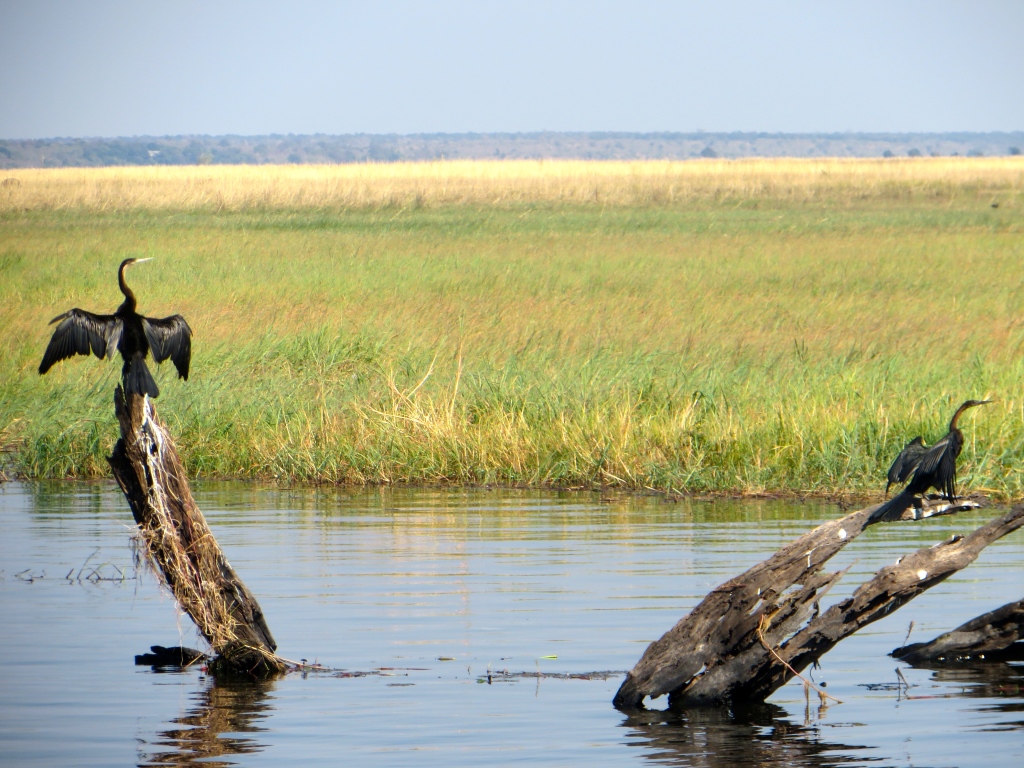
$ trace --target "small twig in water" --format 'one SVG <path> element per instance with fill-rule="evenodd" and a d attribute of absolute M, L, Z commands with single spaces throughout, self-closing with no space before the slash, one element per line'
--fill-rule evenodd
<path fill-rule="evenodd" d="M 79 570 L 76 579 L 77 581 L 81 582 L 82 578 L 82 574 L 85 568 L 93 557 L 100 551 L 97 547 L 87 558 Z"/>
<path fill-rule="evenodd" d="M 906 635 L 902 645 L 906 646 L 914 627 L 914 620 L 910 621 Z"/>
<path fill-rule="evenodd" d="M 291 660 L 276 654 L 273 656 L 279 661 L 292 666 L 298 669 L 320 671 L 332 671 L 332 669 L 320 664 L 315 660 L 311 665 L 305 658 L 298 661 Z M 251 650 L 260 650 L 254 648 Z"/>
<path fill-rule="evenodd" d="M 895 670 L 896 674 L 903 686 L 909 689 L 910 685 L 903 674 L 901 670 L 897 667 Z"/>

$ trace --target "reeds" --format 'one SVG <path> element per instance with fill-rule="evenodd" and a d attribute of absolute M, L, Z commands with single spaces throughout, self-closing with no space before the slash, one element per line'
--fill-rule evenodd
<path fill-rule="evenodd" d="M 326 168 L 177 168 L 42 172 L 84 179 L 78 192 L 41 195 L 28 180 L 16 189 L 41 201 L 0 215 L 0 327 L 0 431 L 15 470 L 33 477 L 104 475 L 113 436 L 108 401 L 120 366 L 81 359 L 63 362 L 42 379 L 35 372 L 55 315 L 73 306 L 107 313 L 117 306 L 116 265 L 124 256 L 159 256 L 130 275 L 142 312 L 159 317 L 180 311 L 196 331 L 191 380 L 182 384 L 160 369 L 161 405 L 190 475 L 351 483 L 437 482 L 619 487 L 702 492 L 861 492 L 884 487 L 884 470 L 907 438 L 943 435 L 952 410 L 967 397 L 994 397 L 1000 402 L 967 420 L 961 481 L 1008 497 L 1024 493 L 1024 348 L 1024 295 L 1019 288 L 1022 220 L 1020 161 L 973 159 L 905 161 L 776 161 L 625 164 L 464 163 Z M 245 210 L 246 174 L 266 174 L 266 208 Z M 210 195 L 189 197 L 176 179 L 212 178 Z M 654 195 L 688 179 L 690 198 Z M 361 193 L 323 192 L 344 177 Z M 130 191 L 148 173 L 150 198 Z M 399 206 L 416 188 L 426 191 L 419 204 Z M 596 200 L 578 190 L 607 183 Z"/>

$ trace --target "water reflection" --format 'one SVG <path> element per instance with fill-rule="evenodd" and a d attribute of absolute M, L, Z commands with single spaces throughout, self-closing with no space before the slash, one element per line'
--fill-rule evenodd
<path fill-rule="evenodd" d="M 990 700 L 974 710 L 992 715 L 999 714 L 1014 715 L 1020 718 L 1024 717 L 1024 665 L 1016 663 L 974 661 L 967 663 L 915 665 L 917 669 L 928 669 L 932 672 L 930 681 L 945 687 L 959 688 L 946 695 L 957 698 Z M 980 726 L 979 730 L 1024 730 L 1024 719 L 1009 720 L 1000 718 L 986 720 L 985 724 Z M 927 698 L 928 694 L 920 694 L 917 688 L 912 688 L 907 691 L 909 697 L 920 696 Z"/>
<path fill-rule="evenodd" d="M 266 749 L 267 745 L 256 737 L 241 734 L 260 734 L 269 730 L 261 724 L 271 714 L 274 682 L 242 680 L 216 681 L 207 677 L 202 688 L 192 695 L 193 704 L 185 714 L 171 721 L 171 728 L 159 731 L 154 739 L 148 742 L 140 738 L 139 766 L 170 766 L 193 765 L 200 760 L 204 766 L 233 766 L 236 762 L 225 758 L 256 753 Z"/>
<path fill-rule="evenodd" d="M 134 655 L 153 645 L 196 645 L 190 627 L 149 575 L 131 578 L 130 512 L 113 484 L 6 484 L 0 486 L 0 630 L 0 763 L 22 766 L 336 764 L 338 754 L 373 766 L 547 764 L 617 766 L 646 762 L 701 766 L 898 764 L 951 765 L 1020 765 L 1023 668 L 1009 664 L 918 670 L 905 668 L 912 698 L 898 692 L 889 651 L 906 641 L 907 622 L 915 620 L 917 637 L 932 637 L 1020 595 L 1019 564 L 1024 557 L 1024 538 L 1011 536 L 993 545 L 967 570 L 836 647 L 822 662 L 829 689 L 847 703 L 824 710 L 806 705 L 800 686 L 787 686 L 754 712 L 640 712 L 626 720 L 610 703 L 621 679 L 524 679 L 522 684 L 485 685 L 487 671 L 570 674 L 632 667 L 644 649 L 719 584 L 838 511 L 818 503 L 666 501 L 655 497 L 508 490 L 334 489 L 271 489 L 240 483 L 197 483 L 196 496 L 228 558 L 260 602 L 285 655 L 353 670 L 391 669 L 386 675 L 344 678 L 289 675 L 273 684 L 214 684 L 194 668 L 183 674 L 158 674 L 132 665 Z M 913 550 L 974 528 L 993 514 L 985 513 L 869 531 L 832 564 L 850 571 L 824 602 L 839 600 L 882 566 Z M 125 582 L 85 579 L 102 562 L 129 572 Z"/>
<path fill-rule="evenodd" d="M 862 762 L 862 758 L 850 755 L 864 747 L 831 742 L 823 739 L 819 728 L 813 724 L 797 725 L 787 718 L 788 713 L 781 707 L 767 703 L 743 712 L 733 712 L 724 708 L 699 708 L 683 711 L 641 711 L 630 715 L 622 724 L 628 731 L 627 743 L 643 750 L 646 759 L 659 764 L 690 766 L 694 768 L 732 768 L 739 766 L 785 765 L 790 766 L 838 766 Z"/>

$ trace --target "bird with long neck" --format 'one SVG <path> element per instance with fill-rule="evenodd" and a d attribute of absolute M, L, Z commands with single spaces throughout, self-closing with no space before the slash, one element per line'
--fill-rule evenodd
<path fill-rule="evenodd" d="M 137 308 L 137 301 L 133 291 L 127 284 L 125 278 L 125 272 L 126 268 L 134 264 L 139 264 L 152 260 L 152 256 L 146 258 L 136 259 L 132 258 L 126 259 L 120 264 L 118 271 L 118 281 L 120 290 L 125 297 L 124 301 L 115 313 L 123 315 L 135 313 Z"/>
<path fill-rule="evenodd" d="M 181 378 L 188 380 L 191 352 L 191 329 L 180 314 L 160 319 L 146 317 L 138 313 L 136 297 L 125 281 L 125 271 L 129 266 L 151 260 L 130 258 L 122 261 L 118 270 L 118 285 L 125 299 L 112 315 L 99 315 L 76 308 L 54 318 L 51 323 L 59 323 L 50 340 L 38 371 L 43 375 L 58 361 L 77 355 L 95 354 L 98 358 L 111 357 L 116 348 L 123 358 L 122 379 L 126 393 L 158 397 L 159 390 L 144 360 L 150 353 L 158 364 L 170 357 Z"/>
<path fill-rule="evenodd" d="M 966 400 L 955 412 L 950 422 L 948 433 L 931 447 L 924 447 L 919 437 L 907 444 L 890 469 L 889 476 L 890 482 L 896 477 L 900 482 L 910 476 L 910 481 L 901 493 L 872 513 L 871 520 L 891 521 L 899 519 L 904 511 L 912 505 L 914 496 L 925 493 L 929 488 L 935 488 L 951 502 L 956 501 L 956 461 L 961 452 L 965 437 L 958 427 L 959 418 L 967 409 L 992 402 L 991 400 Z"/>

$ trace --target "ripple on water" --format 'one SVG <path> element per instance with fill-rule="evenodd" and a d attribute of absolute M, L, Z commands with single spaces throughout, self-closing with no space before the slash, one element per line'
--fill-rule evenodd
<path fill-rule="evenodd" d="M 627 718 L 609 705 L 622 677 L 591 679 L 486 675 L 490 671 L 580 673 L 631 668 L 645 648 L 720 583 L 766 557 L 778 546 L 840 512 L 827 504 L 665 502 L 656 498 L 526 491 L 271 489 L 245 484 L 203 483 L 195 493 L 229 559 L 260 601 L 284 655 L 377 674 L 370 676 L 295 675 L 263 684 L 216 684 L 197 670 L 164 675 L 130 665 L 132 656 L 153 644 L 197 644 L 191 626 L 149 576 L 133 570 L 127 505 L 112 484 L 9 484 L 0 486 L 0 609 L 5 614 L 0 694 L 0 746 L 4 764 L 18 765 L 203 764 L 336 764 L 340 757 L 373 765 L 586 764 L 662 763 L 684 765 L 844 765 L 857 764 L 974 765 L 1019 765 L 1023 756 L 1021 666 L 995 665 L 956 670 L 902 669 L 914 698 L 896 694 L 890 649 L 902 643 L 911 619 L 921 640 L 1020 596 L 1022 543 L 1014 534 L 986 550 L 975 565 L 833 649 L 814 676 L 846 703 L 823 711 L 805 704 L 801 687 L 789 685 L 750 713 L 647 711 Z M 833 561 L 852 570 L 827 600 L 838 600 L 874 571 L 908 552 L 973 528 L 994 513 L 870 530 Z"/>

